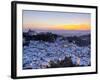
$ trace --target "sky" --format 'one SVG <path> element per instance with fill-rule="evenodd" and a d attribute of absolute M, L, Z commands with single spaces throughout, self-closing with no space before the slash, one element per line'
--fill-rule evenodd
<path fill-rule="evenodd" d="M 62 12 L 46 11 L 41 11 L 27 10 L 23 10 L 23 27 L 24 29 L 28 29 L 43 30 L 90 30 L 91 27 L 90 23 L 91 25 L 91 17 L 90 13 L 80 13 L 66 12 Z"/>

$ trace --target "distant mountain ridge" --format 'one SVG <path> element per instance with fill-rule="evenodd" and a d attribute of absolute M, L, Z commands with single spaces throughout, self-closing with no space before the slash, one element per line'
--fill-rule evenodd
<path fill-rule="evenodd" d="M 54 34 L 62 35 L 66 37 L 69 36 L 79 36 L 83 35 L 90 34 L 90 30 L 33 30 L 35 29 L 31 30 L 33 29 L 26 30 L 28 29 L 24 29 L 23 32 L 28 32 L 29 30 L 36 31 L 38 33 L 44 32 L 42 33 L 50 32 Z"/>

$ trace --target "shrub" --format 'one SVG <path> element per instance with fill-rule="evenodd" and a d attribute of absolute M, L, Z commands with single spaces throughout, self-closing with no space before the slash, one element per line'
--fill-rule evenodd
<path fill-rule="evenodd" d="M 50 66 L 47 68 L 53 68 L 66 67 L 73 67 L 77 65 L 74 65 L 71 59 L 71 57 L 65 57 L 65 59 L 60 61 L 59 59 L 57 62 L 51 61 L 49 62 Z"/>

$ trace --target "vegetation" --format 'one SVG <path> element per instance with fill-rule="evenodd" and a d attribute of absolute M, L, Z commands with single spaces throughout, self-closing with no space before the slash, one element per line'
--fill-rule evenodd
<path fill-rule="evenodd" d="M 28 32 L 23 32 L 23 38 L 24 38 L 26 43 L 24 43 L 24 45 L 28 45 L 29 41 L 31 40 L 40 41 L 51 42 L 55 42 L 55 41 L 59 36 L 60 35 L 54 34 L 50 32 L 43 32 L 37 33 L 34 31 L 29 30 Z M 73 43 L 73 41 L 75 45 L 76 43 L 76 45 L 81 47 L 82 46 L 88 46 L 91 42 L 90 41 L 90 37 L 91 37 L 89 33 L 88 35 L 78 36 L 80 37 L 74 36 L 66 37 L 60 36 L 60 37 L 62 37 L 61 41 L 62 40 L 66 40 L 70 43 Z M 30 35 L 30 33 L 31 33 L 31 34 Z"/>
<path fill-rule="evenodd" d="M 87 46 L 90 45 L 90 35 L 87 36 L 85 37 L 85 36 L 77 37 L 77 36 L 73 36 L 73 37 L 67 37 L 67 39 L 69 43 L 74 42 L 77 46 Z M 84 37 L 84 39 L 82 39 Z M 87 38 L 88 37 L 88 38 Z"/>
<path fill-rule="evenodd" d="M 77 65 L 73 64 L 73 63 L 71 59 L 71 57 L 65 57 L 65 59 L 60 61 L 59 59 L 57 62 L 51 61 L 49 62 L 50 66 L 47 68 L 55 68 L 58 67 L 56 68 L 63 67 L 75 67 Z"/>

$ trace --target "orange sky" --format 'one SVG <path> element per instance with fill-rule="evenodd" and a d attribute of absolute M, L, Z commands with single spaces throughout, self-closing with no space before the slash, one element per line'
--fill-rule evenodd
<path fill-rule="evenodd" d="M 91 28 L 89 24 L 64 24 L 58 25 L 54 25 L 40 24 L 25 24 L 25 26 L 30 26 L 28 28 L 40 29 L 45 30 L 90 30 Z M 33 27 L 33 26 L 37 26 L 38 27 Z"/>
<path fill-rule="evenodd" d="M 55 29 L 62 30 L 90 30 L 90 25 L 86 24 L 69 24 L 65 25 L 60 25 L 55 27 Z"/>

